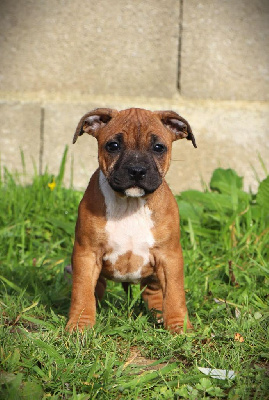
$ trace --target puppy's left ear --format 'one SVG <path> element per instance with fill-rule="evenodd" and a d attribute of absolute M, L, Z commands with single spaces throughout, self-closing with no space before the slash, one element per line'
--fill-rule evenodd
<path fill-rule="evenodd" d="M 191 140 L 194 147 L 197 148 L 197 147 L 194 135 L 193 136 L 192 130 L 188 122 L 174 111 L 157 111 L 153 113 L 157 115 L 159 115 L 158 116 L 163 124 L 173 135 L 173 140 L 177 140 L 179 139 L 186 138 L 187 140 Z"/>
<path fill-rule="evenodd" d="M 107 108 L 99 108 L 89 112 L 83 116 L 79 122 L 74 135 L 73 140 L 73 145 L 77 140 L 78 136 L 82 136 L 84 132 L 89 134 L 97 138 L 99 130 L 107 124 L 119 111 Z"/>

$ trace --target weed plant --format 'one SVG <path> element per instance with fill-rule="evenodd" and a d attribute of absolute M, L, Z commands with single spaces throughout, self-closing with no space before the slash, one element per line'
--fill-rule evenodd
<path fill-rule="evenodd" d="M 181 218 L 182 243 L 185 262 L 185 284 L 188 307 L 194 330 L 181 335 L 172 335 L 156 322 L 140 300 L 139 286 L 133 286 L 133 294 L 126 295 L 120 285 L 110 282 L 104 299 L 98 309 L 96 326 L 83 334 L 77 333 L 69 334 L 64 331 L 68 313 L 71 292 L 70 277 L 64 274 L 64 267 L 70 263 L 77 209 L 82 193 L 62 186 L 67 149 L 64 154 L 59 174 L 54 177 L 47 173 L 41 176 L 36 175 L 30 185 L 21 185 L 19 177 L 4 169 L 0 181 L 0 281 L 1 285 L 0 368 L 0 397 L 4 399 L 142 399 L 264 399 L 268 398 L 268 331 L 269 187 L 269 177 L 260 182 L 257 194 L 243 192 L 243 180 L 232 170 L 218 169 L 214 171 L 209 187 L 201 191 L 186 191 L 177 197 Z M 217 377 L 210 376 L 210 369 L 222 370 L 223 378 L 217 370 Z"/>

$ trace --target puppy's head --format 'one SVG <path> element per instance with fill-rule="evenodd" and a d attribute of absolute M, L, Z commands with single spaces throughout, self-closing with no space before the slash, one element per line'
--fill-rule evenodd
<path fill-rule="evenodd" d="M 112 189 L 122 195 L 134 197 L 144 196 L 153 192 L 159 187 L 169 167 L 171 155 L 172 142 L 179 139 L 185 138 L 192 141 L 193 146 L 196 147 L 195 139 L 190 126 L 188 122 L 176 113 L 172 111 L 160 111 L 152 112 L 147 110 L 134 108 L 120 111 L 104 108 L 91 111 L 82 117 L 75 132 L 73 143 L 85 132 L 97 138 L 98 142 L 98 158 L 100 167 Z"/>

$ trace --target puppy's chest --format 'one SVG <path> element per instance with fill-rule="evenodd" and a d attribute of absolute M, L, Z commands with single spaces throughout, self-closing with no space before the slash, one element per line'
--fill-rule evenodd
<path fill-rule="evenodd" d="M 106 218 L 107 220 L 105 228 L 107 237 L 107 242 L 106 251 L 103 258 L 104 269 L 103 273 L 109 278 L 117 281 L 138 282 L 143 276 L 148 275 L 150 266 L 150 250 L 154 244 L 154 239 L 152 229 L 154 226 L 151 216 L 150 210 L 142 199 L 123 199 L 119 198 L 109 203 L 106 198 Z"/>
<path fill-rule="evenodd" d="M 153 234 L 152 233 L 153 223 L 151 219 L 150 211 L 147 206 L 142 206 L 141 208 L 134 212 L 122 216 L 108 217 L 106 225 L 107 241 L 108 247 L 110 250 L 107 256 L 111 263 L 115 264 L 119 256 L 129 253 L 141 257 L 141 263 L 145 264 L 149 262 L 149 249 L 153 246 L 154 242 Z"/>

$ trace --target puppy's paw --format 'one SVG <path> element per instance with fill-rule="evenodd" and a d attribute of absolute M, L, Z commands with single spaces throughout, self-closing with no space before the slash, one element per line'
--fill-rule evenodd
<path fill-rule="evenodd" d="M 70 333 L 71 333 L 76 330 L 80 331 L 81 332 L 92 327 L 95 324 L 89 318 L 82 316 L 78 318 L 70 318 L 66 326 L 65 330 Z"/>
<path fill-rule="evenodd" d="M 166 325 L 166 329 L 170 331 L 171 333 L 176 334 L 183 334 L 185 333 L 184 326 L 184 322 L 179 322 L 181 323 L 171 323 Z M 193 329 L 193 327 L 189 320 L 187 320 L 186 328 L 187 330 L 188 331 Z"/>

